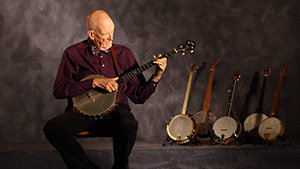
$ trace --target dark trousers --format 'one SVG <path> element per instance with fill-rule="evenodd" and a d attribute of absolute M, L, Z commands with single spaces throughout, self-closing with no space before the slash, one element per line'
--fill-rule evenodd
<path fill-rule="evenodd" d="M 113 138 L 114 160 L 113 169 L 128 169 L 128 159 L 135 142 L 138 127 L 138 123 L 128 107 L 123 105 L 117 105 L 114 111 L 113 111 L 103 118 L 98 120 L 88 118 L 89 117 L 79 113 L 75 113 L 74 111 L 66 111 L 66 113 L 60 115 L 48 121 L 44 128 L 44 132 L 46 137 L 49 141 L 58 151 L 61 155 L 66 164 L 69 169 L 98 169 L 99 167 L 92 162 L 82 148 L 78 141 L 76 140 L 75 135 L 80 132 L 88 130 L 96 130 L 105 132 L 111 134 Z"/>

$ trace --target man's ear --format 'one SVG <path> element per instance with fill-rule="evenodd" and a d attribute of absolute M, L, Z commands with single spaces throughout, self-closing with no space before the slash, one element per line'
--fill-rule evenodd
<path fill-rule="evenodd" d="M 92 30 L 88 30 L 87 33 L 90 39 L 93 40 L 95 39 L 95 35 L 93 31 Z"/>

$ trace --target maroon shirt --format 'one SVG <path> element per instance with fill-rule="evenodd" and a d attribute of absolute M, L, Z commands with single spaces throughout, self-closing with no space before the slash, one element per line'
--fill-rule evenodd
<path fill-rule="evenodd" d="M 110 50 L 106 51 L 100 51 L 89 39 L 73 45 L 65 49 L 54 84 L 54 96 L 58 99 L 68 99 L 68 105 L 72 107 L 73 106 L 72 97 L 83 94 L 92 88 L 92 80 L 80 81 L 83 78 L 89 75 L 98 74 L 112 78 L 117 76 L 112 55 Z M 120 96 L 118 103 L 120 103 L 128 105 L 128 97 L 133 102 L 137 104 L 142 104 L 154 93 L 157 82 L 154 82 L 151 77 L 147 82 L 144 76 L 141 74 L 130 79 L 122 84 L 122 88 L 119 92 Z M 132 52 L 127 48 L 121 45 L 113 44 L 117 60 L 119 72 L 121 75 L 128 72 L 128 71 L 138 67 L 138 64 Z"/>

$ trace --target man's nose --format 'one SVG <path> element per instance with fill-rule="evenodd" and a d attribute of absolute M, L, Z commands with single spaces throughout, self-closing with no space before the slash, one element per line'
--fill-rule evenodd
<path fill-rule="evenodd" d="M 108 38 L 109 40 L 113 40 L 113 34 L 115 33 L 111 32 L 113 33 L 109 33 L 109 37 Z"/>

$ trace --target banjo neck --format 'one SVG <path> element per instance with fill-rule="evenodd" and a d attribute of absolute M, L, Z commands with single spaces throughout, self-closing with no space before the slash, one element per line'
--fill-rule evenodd
<path fill-rule="evenodd" d="M 258 107 L 256 110 L 256 112 L 261 113 L 262 113 L 262 109 L 264 97 L 265 90 L 267 78 L 270 74 L 271 70 L 268 66 L 267 68 L 266 66 L 264 74 L 264 78 L 261 91 L 259 100 Z"/>
<path fill-rule="evenodd" d="M 203 110 L 202 108 L 203 115 L 202 122 L 203 126 L 200 127 L 199 132 L 200 135 L 203 135 L 205 128 L 205 124 L 207 119 L 207 115 L 209 111 L 210 103 L 212 89 L 213 75 L 214 77 L 215 66 L 219 63 L 219 59 L 216 58 L 215 61 L 215 63 L 211 65 L 210 70 L 209 79 L 207 85 L 206 93 L 205 94 L 205 98 L 203 104 Z"/>
<path fill-rule="evenodd" d="M 226 109 L 226 116 L 229 116 L 230 118 L 232 111 L 232 105 L 235 92 L 236 85 L 239 80 L 241 76 L 239 72 L 237 72 L 234 74 L 232 87 L 229 91 L 228 89 L 229 96 Z"/>
<path fill-rule="evenodd" d="M 190 91 L 191 87 L 192 79 L 194 73 L 198 67 L 199 66 L 195 63 L 193 63 L 191 67 L 190 73 L 189 76 L 188 83 L 185 96 L 184 102 L 181 114 L 184 115 L 186 115 L 187 114 L 186 109 L 187 111 L 187 107 Z"/>
<path fill-rule="evenodd" d="M 171 51 L 167 52 L 161 56 L 159 57 L 154 56 L 153 55 L 154 59 L 133 70 L 125 74 L 120 76 L 118 80 L 116 82 L 119 84 L 121 84 L 136 76 L 149 69 L 155 65 L 157 65 L 153 63 L 153 62 L 158 59 L 164 58 L 168 58 L 167 59 L 171 56 L 178 53 L 182 53 L 182 55 L 185 55 L 185 52 L 188 50 L 190 50 L 191 53 L 193 53 L 195 46 L 195 42 L 191 41 L 187 41 L 185 45 L 180 45 L 176 48 L 175 48 Z"/>
<path fill-rule="evenodd" d="M 287 64 L 285 64 L 279 76 L 279 81 L 277 87 L 277 91 L 276 89 L 274 99 L 273 101 L 271 110 L 270 115 L 270 117 L 274 117 L 275 115 L 275 111 L 276 113 L 279 97 L 281 88 L 283 80 L 284 77 L 285 79 L 287 68 Z"/>
<path fill-rule="evenodd" d="M 210 103 L 212 89 L 213 75 L 214 77 L 215 66 L 219 63 L 219 59 L 216 59 L 214 64 L 212 66 L 211 64 L 209 78 L 207 85 L 206 94 L 205 92 L 205 97 L 203 105 L 203 109 L 201 109 L 205 112 L 209 111 Z"/>

